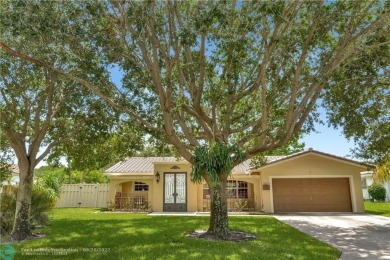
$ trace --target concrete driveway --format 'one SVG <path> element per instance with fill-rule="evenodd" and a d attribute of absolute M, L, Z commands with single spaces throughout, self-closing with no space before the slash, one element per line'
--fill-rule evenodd
<path fill-rule="evenodd" d="M 298 214 L 277 214 L 273 216 L 277 219 L 337 248 L 342 252 L 340 259 L 390 259 L 390 218 L 367 214 L 340 214 L 334 213 L 328 214 L 324 213 L 318 214 L 300 213 Z"/>

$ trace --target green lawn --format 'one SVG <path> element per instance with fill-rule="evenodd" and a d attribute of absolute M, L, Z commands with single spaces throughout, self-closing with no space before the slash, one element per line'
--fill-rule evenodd
<path fill-rule="evenodd" d="M 257 236 L 256 240 L 249 242 L 224 242 L 196 240 L 185 236 L 188 232 L 198 229 L 207 229 L 209 217 L 148 216 L 143 214 L 113 213 L 95 213 L 98 209 L 56 209 L 50 215 L 51 223 L 46 228 L 36 231 L 48 233 L 47 237 L 13 245 L 16 251 L 15 259 L 338 259 L 340 252 L 336 249 L 309 236 L 269 216 L 237 217 L 231 217 L 229 222 L 232 229 L 243 230 L 253 233 Z M 68 255 L 55 255 L 64 253 Z"/>
<path fill-rule="evenodd" d="M 377 202 L 365 201 L 364 204 L 365 208 L 365 212 L 367 213 L 385 216 L 390 217 L 390 203 L 388 202 Z"/>

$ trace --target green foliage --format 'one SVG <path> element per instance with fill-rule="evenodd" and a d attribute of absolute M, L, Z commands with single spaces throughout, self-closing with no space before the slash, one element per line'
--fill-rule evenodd
<path fill-rule="evenodd" d="M 165 156 L 180 157 L 180 155 L 174 146 L 173 146 L 168 142 L 160 140 L 157 139 L 152 137 L 148 137 L 142 149 L 137 152 L 137 156 L 141 156 L 145 157 L 152 156 Z"/>
<path fill-rule="evenodd" d="M 377 166 L 374 172 L 374 181 L 380 183 L 384 184 L 385 182 L 390 181 L 390 156 L 388 156 L 381 164 Z"/>
<path fill-rule="evenodd" d="M 265 155 L 262 153 L 260 154 L 258 154 L 251 158 L 250 167 L 253 168 L 258 168 L 263 166 L 267 164 L 267 160 Z"/>
<path fill-rule="evenodd" d="M 59 196 L 60 194 L 60 190 L 61 186 L 64 182 L 64 180 L 63 175 L 57 175 L 59 174 L 55 175 L 48 175 L 40 177 L 37 177 L 33 187 L 37 189 L 38 190 L 46 190 L 48 196 L 52 197 L 53 199 Z"/>
<path fill-rule="evenodd" d="M 1 196 L 0 207 L 1 207 L 0 216 L 1 220 L 0 233 L 3 236 L 8 234 L 11 232 L 13 225 L 14 218 L 16 206 L 16 193 L 17 193 L 16 189 L 12 186 L 5 186 L 3 191 L 0 195 Z"/>
<path fill-rule="evenodd" d="M 251 158 L 250 167 L 257 168 L 263 166 L 267 163 L 266 156 L 284 156 L 292 154 L 303 151 L 305 146 L 305 143 L 300 142 L 299 140 L 301 136 L 299 135 L 295 135 L 297 136 L 292 137 L 287 144 L 283 146 L 276 149 L 257 154 Z"/>
<path fill-rule="evenodd" d="M 33 188 L 31 203 L 30 221 L 32 225 L 43 225 L 47 224 L 48 219 L 46 213 L 54 207 L 59 195 L 59 190 L 60 184 L 54 179 L 50 179 L 50 181 L 46 179 L 37 178 L 36 182 Z M 18 186 L 6 186 L 4 191 L 1 195 L 1 235 L 6 235 L 10 233 L 12 229 L 14 221 L 16 205 L 16 199 L 18 188 Z"/>
<path fill-rule="evenodd" d="M 104 123 L 106 126 L 102 127 L 98 132 L 95 125 L 86 126 L 82 129 L 69 141 L 55 148 L 49 157 L 49 162 L 53 163 L 63 157 L 67 158 L 67 162 L 72 170 L 87 171 L 95 170 L 104 168 L 128 156 L 133 156 L 138 151 L 142 150 L 144 143 L 142 138 L 143 134 L 130 123 L 122 122 L 116 115 L 112 115 L 112 118 L 106 118 Z"/>
<path fill-rule="evenodd" d="M 59 192 L 60 184 L 55 182 L 48 183 L 42 180 L 42 182 L 38 181 L 35 184 L 33 189 L 31 206 L 30 219 L 32 225 L 45 225 L 47 221 L 47 217 L 45 213 L 54 208 L 56 202 L 59 196 L 60 190 Z"/>
<path fill-rule="evenodd" d="M 185 2 L 153 1 L 101 1 L 21 2 L 3 1 L 0 25 L 4 30 L 3 41 L 10 47 L 45 63 L 45 67 L 53 68 L 64 76 L 83 85 L 110 104 L 126 114 L 126 119 L 157 139 L 169 142 L 189 161 L 195 147 L 213 140 L 235 144 L 247 152 L 248 159 L 260 152 L 276 149 L 286 144 L 288 140 L 303 129 L 312 129 L 312 124 L 316 117 L 316 102 L 326 86 L 335 82 L 341 86 L 347 77 L 337 75 L 339 71 L 350 66 L 356 71 L 372 70 L 354 59 L 360 55 L 368 57 L 387 42 L 388 16 L 388 6 L 378 1 L 360 1 L 355 4 L 334 1 L 324 4 L 320 2 L 268 1 L 263 2 L 245 1 L 233 5 L 228 1 Z M 109 78 L 113 68 L 119 71 L 117 79 Z"/>
<path fill-rule="evenodd" d="M 39 178 L 53 178 L 61 180 L 66 178 L 67 174 L 67 168 L 63 166 L 52 166 L 48 165 L 50 166 L 43 166 L 35 170 L 35 176 Z"/>
<path fill-rule="evenodd" d="M 93 184 L 96 183 L 108 183 L 108 178 L 99 170 L 91 170 L 87 171 L 72 171 L 72 183 L 76 184 L 79 183 Z"/>
<path fill-rule="evenodd" d="M 6 161 L 5 161 L 0 158 L 0 186 L 1 188 L 3 184 L 2 183 L 11 179 L 12 175 L 12 172 L 10 164 Z"/>
<path fill-rule="evenodd" d="M 124 119 L 135 124 L 145 133 L 173 145 L 180 155 L 194 164 L 193 180 L 199 182 L 208 174 L 212 182 L 218 182 L 220 174 L 228 174 L 233 166 L 258 154 L 284 146 L 289 140 L 303 131 L 312 130 L 313 122 L 318 119 L 316 104 L 326 89 L 337 96 L 337 88 L 328 87 L 335 82 L 340 87 L 348 76 L 338 76 L 338 72 L 350 65 L 366 51 L 373 51 L 388 42 L 389 6 L 381 1 L 314 1 L 241 1 L 235 5 L 228 1 L 98 1 L 29 1 L 2 1 L 1 6 L 0 27 L 2 31 L 1 41 L 12 49 L 22 53 L 13 54 L 24 60 L 26 54 L 48 70 L 57 73 L 64 81 L 84 86 L 85 95 L 71 96 L 65 105 L 70 113 L 84 105 L 101 99 L 85 99 L 92 92 L 123 113 Z M 81 108 L 92 115 L 100 133 L 107 129 L 99 123 L 111 120 L 105 112 L 91 113 L 89 107 Z M 16 70 L 4 63 L 5 74 L 21 71 L 29 73 L 34 69 Z M 119 69 L 121 78 L 112 80 L 109 75 L 113 67 Z M 55 129 L 49 133 L 67 133 L 69 127 Z M 358 61 L 356 68 L 364 73 L 368 68 Z M 79 157 L 69 148 L 70 160 Z M 68 113 L 62 118 L 58 123 L 67 122 Z M 369 104 L 375 104 L 378 99 L 375 95 Z M 95 151 L 93 145 L 83 152 Z M 231 148 L 237 152 L 231 160 Z M 380 44 L 370 44 L 372 39 Z M 84 113 L 79 111 L 78 115 L 83 118 Z M 355 117 L 344 117 L 350 121 Z M 106 111 L 103 104 L 101 111 Z M 354 84 L 350 84 L 352 92 Z"/>
<path fill-rule="evenodd" d="M 304 151 L 305 143 L 301 142 L 300 139 L 303 136 L 299 135 L 296 135 L 292 137 L 287 144 L 283 146 L 263 153 L 266 156 L 285 156 Z"/>
<path fill-rule="evenodd" d="M 390 27 L 389 22 L 386 25 L 378 29 L 376 33 L 367 39 L 362 47 L 361 52 L 350 60 L 345 62 L 334 74 L 324 94 L 324 104 L 327 109 L 330 124 L 336 127 L 341 126 L 344 134 L 347 138 L 352 138 L 357 146 L 353 151 L 356 156 L 366 160 L 381 163 L 389 153 L 390 149 L 390 68 L 389 64 L 390 56 L 389 34 L 381 34 L 382 30 L 388 31 Z M 388 5 L 383 10 L 383 12 L 389 12 Z M 369 48 L 373 46 L 377 46 L 374 48 Z"/>
<path fill-rule="evenodd" d="M 12 171 L 11 167 L 12 161 L 12 154 L 10 151 L 9 143 L 8 142 L 4 132 L 0 130 L 0 186 L 1 188 L 3 182 L 6 181 L 10 180 L 12 176 Z"/>
<path fill-rule="evenodd" d="M 103 174 L 102 170 L 87 170 L 83 171 L 73 170 L 72 169 L 70 178 L 69 179 L 68 168 L 64 167 L 43 166 L 36 171 L 37 176 L 40 178 L 49 186 L 52 184 L 53 189 L 58 190 L 58 192 L 60 187 L 56 187 L 57 184 L 73 184 L 84 183 L 88 184 L 101 183 L 108 183 L 108 178 Z"/>
<path fill-rule="evenodd" d="M 368 187 L 368 192 L 370 196 L 374 199 L 378 201 L 384 201 L 386 197 L 386 190 L 383 186 L 383 185 L 376 183 L 375 183 Z"/>
<path fill-rule="evenodd" d="M 200 183 L 203 179 L 203 175 L 207 175 L 210 180 L 214 183 L 220 182 L 220 175 L 225 174 L 230 174 L 232 168 L 237 161 L 241 161 L 244 155 L 241 149 L 236 146 L 225 143 L 212 142 L 212 143 L 199 146 L 195 149 L 193 157 L 192 170 L 192 181 L 196 183 Z"/>

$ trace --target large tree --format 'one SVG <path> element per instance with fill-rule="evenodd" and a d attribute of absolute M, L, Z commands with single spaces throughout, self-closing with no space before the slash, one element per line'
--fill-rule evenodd
<path fill-rule="evenodd" d="M 324 94 L 324 103 L 328 110 L 328 115 L 330 124 L 336 127 L 341 126 L 345 136 L 354 140 L 357 147 L 353 151 L 354 155 L 367 161 L 373 163 L 385 164 L 385 160 L 390 156 L 390 35 L 375 34 L 367 39 L 362 47 L 362 51 L 352 58 L 333 75 Z M 389 31 L 390 27 L 389 24 L 385 24 L 383 29 Z"/>
<path fill-rule="evenodd" d="M 113 106 L 126 113 L 134 123 L 155 137 L 174 146 L 181 156 L 193 164 L 193 180 L 198 181 L 202 178 L 208 183 L 212 197 L 209 233 L 219 238 L 229 236 L 225 187 L 232 168 L 244 160 L 285 145 L 304 129 L 309 129 L 316 118 L 315 110 L 319 98 L 337 71 L 348 65 L 365 48 L 376 48 L 365 44 L 372 35 L 385 35 L 389 19 L 388 6 L 380 1 L 263 1 L 202 1 L 196 2 L 174 1 L 116 1 L 94 2 L 75 2 L 70 10 L 62 3 L 52 4 L 51 9 L 59 8 L 69 20 L 61 38 L 70 53 L 84 64 L 86 58 L 83 51 L 101 59 L 101 65 L 107 69 L 110 64 L 118 65 L 124 74 L 121 87 L 105 80 L 98 83 L 90 81 L 82 74 L 72 72 L 47 62 L 49 58 L 46 53 L 31 53 L 29 46 L 19 46 L 16 38 L 7 38 L 0 43 L 4 50 L 36 65 L 50 69 L 83 85 Z M 42 16 L 53 17 L 43 4 L 37 7 Z M 27 24 L 18 23 L 23 29 L 21 35 L 35 30 Z M 79 23 L 71 20 L 77 12 L 83 17 Z M 23 17 L 27 16 L 19 8 L 11 9 Z"/>
<path fill-rule="evenodd" d="M 18 191 L 14 224 L 11 238 L 15 240 L 22 240 L 31 234 L 30 222 L 31 194 L 33 186 L 34 172 L 35 166 L 48 155 L 53 148 L 71 140 L 85 125 L 99 133 L 106 131 L 105 119 L 110 117 L 113 113 L 112 108 L 106 105 L 78 82 L 63 76 L 55 70 L 45 67 L 37 67 L 27 59 L 19 59 L 9 52 L 2 49 L 0 53 L 0 109 L 1 121 L 0 128 L 14 152 L 18 161 L 20 182 Z M 46 20 L 47 16 L 41 15 L 39 4 L 26 1 L 0 1 L 0 8 L 2 15 L 0 19 L 1 35 L 1 41 L 12 39 L 14 49 L 20 49 L 28 46 L 30 56 L 38 54 L 47 56 L 45 61 L 53 67 L 65 69 L 70 72 L 75 73 L 82 71 L 84 78 L 95 83 L 110 77 L 107 72 L 98 69 L 100 61 L 83 50 L 84 63 L 77 62 L 69 51 L 69 46 L 64 46 L 61 39 L 67 31 L 63 29 L 64 19 L 69 22 L 69 15 L 65 19 L 59 7 L 53 8 L 48 1 L 45 5 L 45 12 L 51 14 L 51 20 Z M 88 74 L 89 70 L 93 70 L 94 74 Z M 75 13 L 73 17 L 78 17 Z"/>
<path fill-rule="evenodd" d="M 102 102 L 93 97 L 76 82 L 68 80 L 49 69 L 35 66 L 31 64 L 6 53 L 1 53 L 0 62 L 0 109 L 1 117 L 0 128 L 10 146 L 13 150 L 18 161 L 19 169 L 19 187 L 17 197 L 15 220 L 11 237 L 15 240 L 22 240 L 31 234 L 29 218 L 35 166 L 49 154 L 52 148 L 70 140 L 85 124 L 95 124 L 103 118 Z M 102 114 L 96 115 L 91 111 Z"/>

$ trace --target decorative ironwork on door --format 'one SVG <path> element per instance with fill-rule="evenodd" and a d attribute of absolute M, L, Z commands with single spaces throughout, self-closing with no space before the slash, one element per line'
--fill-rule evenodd
<path fill-rule="evenodd" d="M 164 202 L 163 209 L 164 211 L 179 212 L 183 212 L 187 211 L 187 196 L 186 187 L 187 189 L 186 180 L 186 173 L 164 173 Z"/>

